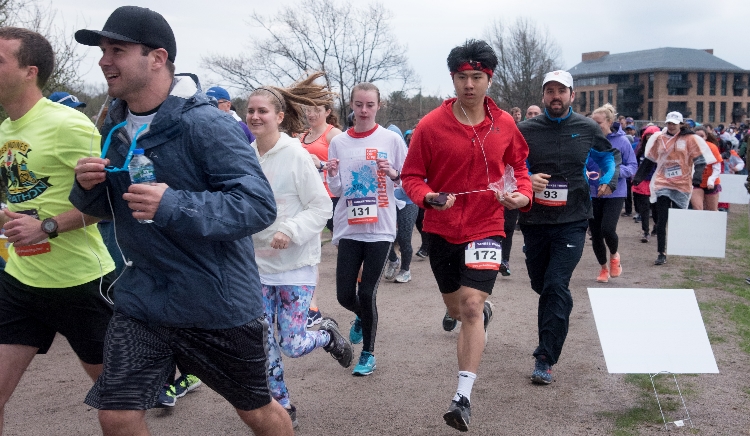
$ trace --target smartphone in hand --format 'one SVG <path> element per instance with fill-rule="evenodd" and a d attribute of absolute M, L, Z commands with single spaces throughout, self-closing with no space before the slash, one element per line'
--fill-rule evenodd
<path fill-rule="evenodd" d="M 447 201 L 448 194 L 444 192 L 440 192 L 438 196 L 431 199 L 427 199 L 424 201 L 428 204 L 439 207 L 442 207 L 446 205 Z"/>

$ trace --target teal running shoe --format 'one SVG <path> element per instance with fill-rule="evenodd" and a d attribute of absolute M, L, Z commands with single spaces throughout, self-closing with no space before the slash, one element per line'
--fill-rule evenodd
<path fill-rule="evenodd" d="M 350 330 L 350 334 L 349 339 L 352 344 L 358 344 L 362 342 L 363 338 L 361 319 L 357 316 L 353 322 Z"/>
<path fill-rule="evenodd" d="M 352 375 L 357 376 L 366 376 L 371 374 L 376 368 L 376 360 L 375 356 L 371 353 L 366 351 L 362 351 L 359 360 L 358 364 L 354 367 Z"/>

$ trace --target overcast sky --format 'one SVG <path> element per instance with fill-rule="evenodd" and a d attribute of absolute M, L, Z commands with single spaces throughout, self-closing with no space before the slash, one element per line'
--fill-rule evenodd
<path fill-rule="evenodd" d="M 424 94 L 447 96 L 452 90 L 445 60 L 450 49 L 471 37 L 481 37 L 494 18 L 501 18 L 509 22 L 520 16 L 531 18 L 540 26 L 545 26 L 561 48 L 563 66 L 567 69 L 581 61 L 581 53 L 600 50 L 617 53 L 663 47 L 713 48 L 716 56 L 744 69 L 750 69 L 750 52 L 743 23 L 750 14 L 750 1 L 738 0 L 627 1 L 617 2 L 597 0 L 537 1 L 479 0 L 472 1 L 448 0 L 381 0 L 394 14 L 392 25 L 398 39 L 407 45 L 411 66 L 419 76 Z M 58 22 L 73 31 L 80 28 L 101 29 L 110 13 L 118 6 L 131 4 L 148 7 L 164 15 L 174 30 L 178 48 L 176 60 L 177 71 L 197 73 L 204 89 L 216 84 L 217 78 L 200 68 L 200 57 L 210 53 L 235 54 L 252 47 L 253 40 L 265 36 L 259 29 L 250 27 L 247 20 L 253 9 L 264 15 L 272 14 L 282 6 L 295 3 L 287 0 L 271 1 L 250 0 L 244 2 L 220 0 L 207 1 L 185 0 L 179 2 L 160 0 L 122 2 L 106 0 L 55 0 L 52 4 L 58 11 Z M 83 65 L 86 82 L 105 84 L 97 63 L 99 48 L 78 47 L 87 57 Z"/>

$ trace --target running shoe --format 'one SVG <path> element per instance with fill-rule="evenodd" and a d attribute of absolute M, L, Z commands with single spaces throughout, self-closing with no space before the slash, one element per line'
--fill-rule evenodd
<path fill-rule="evenodd" d="M 355 376 L 366 376 L 372 374 L 376 367 L 376 361 L 375 356 L 371 353 L 366 351 L 362 351 L 359 360 L 358 364 L 354 368 L 352 374 Z"/>
<path fill-rule="evenodd" d="M 488 339 L 488 334 L 487 329 L 489 324 L 492 320 L 493 314 L 493 304 L 489 300 L 485 300 L 483 311 L 484 319 L 485 341 L 486 346 Z"/>
<path fill-rule="evenodd" d="M 352 321 L 350 330 L 349 339 L 352 344 L 358 344 L 362 342 L 363 338 L 361 319 L 357 316 L 354 321 Z"/>
<path fill-rule="evenodd" d="M 196 389 L 202 385 L 201 380 L 197 377 L 191 374 L 183 374 L 176 380 L 173 386 L 176 397 L 180 398 L 184 396 L 188 393 Z"/>
<path fill-rule="evenodd" d="M 397 261 L 393 261 L 387 260 L 384 274 L 384 278 L 389 281 L 394 279 L 399 269 L 401 262 L 397 257 Z"/>
<path fill-rule="evenodd" d="M 443 329 L 447 332 L 453 331 L 456 328 L 457 324 L 457 320 L 453 318 L 449 315 L 447 309 L 443 319 L 442 324 Z"/>
<path fill-rule="evenodd" d="M 633 216 L 633 220 L 636 222 L 640 222 L 641 220 L 642 219 L 640 214 L 636 214 Z"/>
<path fill-rule="evenodd" d="M 308 316 L 306 326 L 308 329 L 313 327 L 313 326 L 321 323 L 323 319 L 323 318 L 320 311 L 316 310 L 308 309 Z"/>
<path fill-rule="evenodd" d="M 552 383 L 551 366 L 547 362 L 545 356 L 539 356 L 536 360 L 534 369 L 531 376 L 531 381 L 536 384 L 541 384 L 546 385 Z"/>
<path fill-rule="evenodd" d="M 746 282 L 749 286 L 750 284 L 750 277 L 749 277 L 745 279 Z"/>
<path fill-rule="evenodd" d="M 421 248 L 416 252 L 416 256 L 423 259 L 427 258 L 429 254 L 425 248 Z"/>
<path fill-rule="evenodd" d="M 667 263 L 667 259 L 665 254 L 661 254 L 661 252 L 654 263 L 654 265 L 663 265 Z"/>
<path fill-rule="evenodd" d="M 643 243 L 647 243 L 649 242 L 650 236 L 649 232 L 645 231 L 641 237 L 641 242 Z"/>
<path fill-rule="evenodd" d="M 331 337 L 330 343 L 323 347 L 325 351 L 330 353 L 333 358 L 338 361 L 342 367 L 347 368 L 351 365 L 353 358 L 353 352 L 351 344 L 347 341 L 340 332 L 336 321 L 330 318 L 323 318 L 319 329 L 327 331 Z"/>
<path fill-rule="evenodd" d="M 610 276 L 609 271 L 606 265 L 602 265 L 604 266 L 601 266 L 601 270 L 596 280 L 597 282 L 602 283 L 608 283 L 609 278 Z"/>
<path fill-rule="evenodd" d="M 617 258 L 610 258 L 610 276 L 613 277 L 618 277 L 621 275 L 622 271 L 621 263 L 619 253 Z"/>
<path fill-rule="evenodd" d="M 410 281 L 411 281 L 411 275 L 410 271 L 401 270 L 396 276 L 395 278 L 395 282 L 402 283 L 406 283 Z"/>
<path fill-rule="evenodd" d="M 447 425 L 462 432 L 468 431 L 468 426 L 471 416 L 471 408 L 469 400 L 465 397 L 459 394 L 459 401 L 452 400 L 447 413 L 444 414 L 443 417 Z"/>
<path fill-rule="evenodd" d="M 506 276 L 506 277 L 511 275 L 509 264 L 509 261 L 505 260 L 502 260 L 499 269 L 502 276 Z"/>
<path fill-rule="evenodd" d="M 290 407 L 285 409 L 289 415 L 289 416 L 291 420 L 293 429 L 299 428 L 298 427 L 297 412 L 296 407 L 292 404 L 290 404 Z"/>
<path fill-rule="evenodd" d="M 657 236 L 657 233 L 655 229 L 651 231 L 651 236 Z"/>
<path fill-rule="evenodd" d="M 620 216 L 625 217 L 631 217 L 632 215 L 632 213 L 622 213 L 622 215 Z"/>
<path fill-rule="evenodd" d="M 160 408 L 164 408 L 173 407 L 176 405 L 176 396 L 174 386 L 165 383 L 160 392 L 157 400 L 156 407 Z"/>

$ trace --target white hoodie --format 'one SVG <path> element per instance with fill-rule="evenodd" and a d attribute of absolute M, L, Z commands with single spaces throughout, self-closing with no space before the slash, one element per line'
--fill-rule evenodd
<path fill-rule="evenodd" d="M 256 141 L 252 144 L 264 173 L 271 185 L 277 205 L 277 217 L 273 224 L 264 230 L 252 236 L 258 268 L 261 274 L 275 274 L 294 270 L 302 267 L 316 265 L 320 262 L 321 249 L 320 234 L 327 221 L 332 215 L 332 203 L 319 174 L 308 152 L 302 148 L 298 140 L 282 133 L 276 145 L 263 156 L 258 153 Z M 273 237 L 278 230 L 292 239 L 287 249 L 275 249 L 270 246 Z"/>

